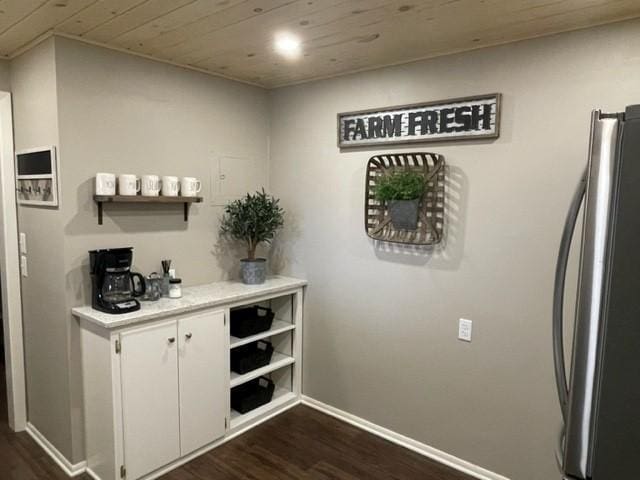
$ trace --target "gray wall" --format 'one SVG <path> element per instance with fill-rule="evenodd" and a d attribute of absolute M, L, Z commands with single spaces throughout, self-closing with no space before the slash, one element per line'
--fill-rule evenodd
<path fill-rule="evenodd" d="M 144 273 L 160 269 L 161 258 L 172 258 L 186 285 L 215 281 L 227 277 L 233 262 L 216 248 L 217 224 L 222 208 L 211 206 L 210 183 L 212 158 L 221 153 L 267 160 L 269 99 L 264 90 L 57 37 L 15 60 L 16 132 L 20 136 L 19 147 L 56 143 L 59 149 L 60 179 L 60 209 L 20 208 L 20 228 L 28 233 L 31 276 L 23 284 L 25 300 L 25 326 L 27 347 L 36 342 L 39 349 L 28 349 L 29 418 L 73 464 L 84 459 L 81 379 L 78 325 L 69 313 L 72 307 L 89 302 L 88 249 L 133 245 L 135 269 Z M 183 221 L 181 206 L 160 208 L 140 206 L 105 209 L 104 226 L 97 226 L 97 208 L 92 200 L 94 175 L 103 172 L 189 176 L 202 178 L 205 203 L 192 206 L 189 224 Z M 46 129 L 49 114 L 55 121 L 55 135 Z M 40 270 L 41 261 L 48 269 Z"/>
<path fill-rule="evenodd" d="M 8 61 L 4 60 L 0 60 L 0 90 L 6 91 L 10 91 L 10 76 L 9 67 L 10 65 Z"/>
<path fill-rule="evenodd" d="M 68 338 L 69 322 L 65 298 L 63 250 L 64 242 L 62 226 L 64 217 L 60 209 L 19 206 L 18 211 L 19 230 L 27 234 L 29 277 L 22 278 L 23 312 L 28 409 L 28 420 L 39 430 L 68 458 L 72 458 L 70 443 L 70 410 Z M 58 131 L 55 54 L 55 43 L 50 39 L 12 61 L 11 70 L 11 83 L 13 87 L 14 133 L 16 150 L 58 144 Z"/>
<path fill-rule="evenodd" d="M 617 110 L 640 100 L 638 81 L 640 74 L 640 23 L 636 21 L 467 53 L 277 90 L 272 95 L 271 187 L 288 212 L 289 227 L 277 246 L 273 258 L 289 273 L 306 277 L 311 281 L 306 304 L 304 386 L 305 394 L 516 480 L 547 480 L 558 476 L 553 456 L 560 417 L 554 390 L 550 330 L 553 273 L 561 229 L 572 191 L 586 160 L 590 109 Z M 433 151 L 443 154 L 450 167 L 447 202 L 449 227 L 445 246 L 429 251 L 374 243 L 363 232 L 364 173 L 368 157 L 384 151 Z M 495 92 L 504 93 L 501 137 L 495 141 L 460 142 L 340 152 L 336 146 L 336 114 L 340 112 Z M 474 343 L 459 342 L 456 338 L 459 317 L 474 319 Z"/>
<path fill-rule="evenodd" d="M 220 265 L 215 250 L 217 223 L 222 208 L 211 206 L 211 178 L 214 158 L 221 153 L 264 159 L 268 157 L 269 95 L 261 89 L 58 37 L 56 45 L 61 152 L 63 170 L 62 195 L 65 219 L 65 252 L 70 303 L 77 304 L 87 300 L 80 287 L 87 285 L 87 249 L 133 245 L 135 268 L 145 273 L 161 270 L 160 259 L 171 258 L 185 284 L 199 284 L 221 279 L 228 274 L 226 265 Z M 181 206 L 158 208 L 151 206 L 105 207 L 104 226 L 97 226 L 97 208 L 91 199 L 94 190 L 93 178 L 98 171 L 122 173 L 194 176 L 202 179 L 205 202 L 192 207 L 189 223 L 184 223 Z"/>

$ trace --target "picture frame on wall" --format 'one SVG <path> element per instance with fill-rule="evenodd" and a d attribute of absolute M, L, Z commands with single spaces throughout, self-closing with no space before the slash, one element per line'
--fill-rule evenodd
<path fill-rule="evenodd" d="M 46 207 L 59 207 L 58 182 L 58 164 L 55 146 L 27 148 L 16 152 L 16 197 L 18 205 L 26 205 Z"/>

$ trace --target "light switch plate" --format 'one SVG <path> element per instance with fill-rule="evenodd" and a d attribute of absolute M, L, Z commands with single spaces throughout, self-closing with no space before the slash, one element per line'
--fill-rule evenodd
<path fill-rule="evenodd" d="M 28 277 L 27 257 L 25 255 L 21 255 L 20 260 L 20 267 L 21 273 L 23 277 Z"/>
<path fill-rule="evenodd" d="M 19 237 L 20 254 L 27 254 L 27 244 L 26 235 L 24 232 L 20 232 Z"/>
<path fill-rule="evenodd" d="M 459 324 L 458 339 L 467 342 L 471 342 L 472 338 L 472 320 L 464 319 L 459 319 Z"/>

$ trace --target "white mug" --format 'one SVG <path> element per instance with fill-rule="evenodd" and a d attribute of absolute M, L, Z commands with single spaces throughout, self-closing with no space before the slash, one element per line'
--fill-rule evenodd
<path fill-rule="evenodd" d="M 197 195 L 201 190 L 201 182 L 197 178 L 191 177 L 182 177 L 180 184 L 181 186 L 181 196 L 193 197 Z"/>
<path fill-rule="evenodd" d="M 95 179 L 95 191 L 96 195 L 102 195 L 107 196 L 116 194 L 116 178 L 115 174 L 109 173 L 97 173 Z"/>
<path fill-rule="evenodd" d="M 144 196 L 158 196 L 161 188 L 161 181 L 158 175 L 143 175 L 141 185 L 141 194 Z"/>
<path fill-rule="evenodd" d="M 163 176 L 161 184 L 161 191 L 163 196 L 178 196 L 179 188 L 179 181 L 178 177 L 172 176 Z"/>
<path fill-rule="evenodd" d="M 118 178 L 118 187 L 120 195 L 131 196 L 135 196 L 140 191 L 141 185 L 140 179 L 136 175 L 130 174 L 121 174 Z"/>

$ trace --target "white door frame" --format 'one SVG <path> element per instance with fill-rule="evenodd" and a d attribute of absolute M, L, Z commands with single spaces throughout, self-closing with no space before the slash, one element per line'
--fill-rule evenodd
<path fill-rule="evenodd" d="M 15 431 L 25 431 L 27 419 L 25 371 L 21 295 L 17 214 L 15 187 L 15 170 L 11 97 L 10 93 L 0 91 L 0 278 L 2 298 L 2 313 L 4 333 L 6 377 L 8 401 L 8 419 L 10 428 Z"/>

